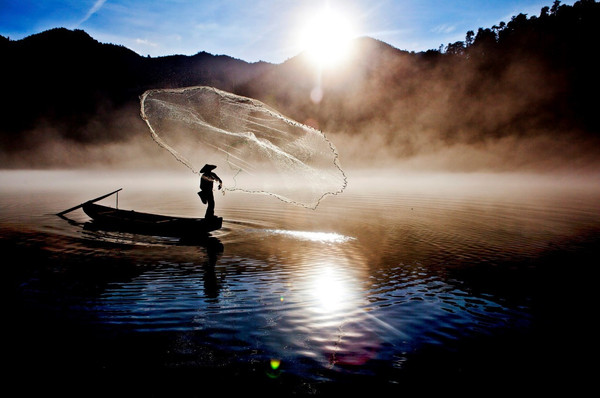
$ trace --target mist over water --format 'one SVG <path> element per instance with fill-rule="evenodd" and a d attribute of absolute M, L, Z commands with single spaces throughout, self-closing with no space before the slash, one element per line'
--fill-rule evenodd
<path fill-rule="evenodd" d="M 583 369 L 575 354 L 586 347 L 578 325 L 587 324 L 585 297 L 592 294 L 587 256 L 596 254 L 600 217 L 600 188 L 596 179 L 518 174 L 420 173 L 374 169 L 348 171 L 349 186 L 342 195 L 326 198 L 315 211 L 291 205 L 269 196 L 231 192 L 216 196 L 216 213 L 224 218 L 223 228 L 202 244 L 190 244 L 170 238 L 137 235 L 97 229 L 80 210 L 61 220 L 55 213 L 120 187 L 118 208 L 185 216 L 201 216 L 205 209 L 196 196 L 196 176 L 181 172 L 9 171 L 0 172 L 0 224 L 3 247 L 18 255 L 7 263 L 17 310 L 19 354 L 9 356 L 15 368 L 47 372 L 67 370 L 102 375 L 98 370 L 178 374 L 179 388 L 191 388 L 198 380 L 225 382 L 234 373 L 246 388 L 302 394 L 359 390 L 399 392 L 427 376 L 468 386 L 472 377 L 492 382 L 536 384 L 548 376 L 572 376 L 565 368 Z M 40 322 L 53 326 L 42 333 L 37 326 Z M 222 391 L 235 391 L 237 387 L 224 383 Z M 114 196 L 101 203 L 116 206 Z"/>

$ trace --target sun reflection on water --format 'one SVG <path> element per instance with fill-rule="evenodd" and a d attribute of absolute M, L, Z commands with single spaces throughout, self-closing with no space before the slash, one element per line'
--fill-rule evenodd
<path fill-rule="evenodd" d="M 271 229 L 266 231 L 273 234 L 286 236 L 305 241 L 328 243 L 343 243 L 354 239 L 354 238 L 346 236 L 336 233 L 324 232 L 302 231 L 289 230 L 275 229 Z"/>
<path fill-rule="evenodd" d="M 327 259 L 313 264 L 313 271 L 306 280 L 306 284 L 304 288 L 309 297 L 309 304 L 306 308 L 313 327 L 311 335 L 311 340 L 316 343 L 314 349 L 318 351 L 323 361 L 323 366 L 329 369 L 333 369 L 342 366 L 361 366 L 377 355 L 380 348 L 380 339 L 377 332 L 379 328 L 373 322 L 365 310 L 366 302 L 356 268 L 352 267 L 347 257 L 343 255 L 341 250 L 335 250 L 327 255 Z"/>
<path fill-rule="evenodd" d="M 319 312 L 331 314 L 339 312 L 343 310 L 348 310 L 352 304 L 353 299 L 350 287 L 344 277 L 340 272 L 329 265 L 321 268 L 318 272 L 314 274 L 310 286 L 310 291 L 316 303 L 315 309 Z"/>

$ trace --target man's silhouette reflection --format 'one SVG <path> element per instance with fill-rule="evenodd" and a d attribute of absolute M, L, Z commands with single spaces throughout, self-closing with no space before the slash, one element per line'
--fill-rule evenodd
<path fill-rule="evenodd" d="M 218 298 L 221 286 L 220 282 L 217 278 L 215 271 L 215 266 L 219 258 L 224 251 L 224 247 L 220 240 L 214 237 L 208 237 L 206 242 L 207 260 L 203 265 L 204 273 L 204 290 L 206 297 L 213 299 Z"/>

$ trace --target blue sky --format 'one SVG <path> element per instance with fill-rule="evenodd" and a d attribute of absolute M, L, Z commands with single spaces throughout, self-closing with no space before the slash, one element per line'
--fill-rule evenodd
<path fill-rule="evenodd" d="M 226 1 L 180 0 L 0 0 L 0 34 L 15 40 L 56 27 L 84 30 L 100 42 L 124 45 L 142 55 L 159 56 L 177 54 L 192 55 L 201 51 L 217 54 L 224 54 L 250 62 L 263 61 L 280 63 L 302 52 L 298 37 L 308 19 L 325 3 L 341 11 L 351 23 L 354 35 L 374 37 L 402 50 L 423 51 L 464 39 L 466 32 L 481 27 L 490 27 L 519 13 L 538 16 L 542 7 L 552 5 L 553 0 L 365 0 L 296 0 L 232 0 Z M 574 1 L 562 1 L 561 4 L 573 5 Z"/>

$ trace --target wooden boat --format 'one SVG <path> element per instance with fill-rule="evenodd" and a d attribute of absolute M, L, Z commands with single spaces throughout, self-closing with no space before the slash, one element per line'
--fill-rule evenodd
<path fill-rule="evenodd" d="M 222 217 L 200 218 L 192 218 L 176 217 L 118 209 L 93 203 L 86 202 L 82 207 L 83 211 L 99 225 L 125 231 L 164 236 L 186 236 L 194 234 L 205 234 L 212 231 L 220 229 L 222 225 Z"/>
<path fill-rule="evenodd" d="M 91 218 L 96 226 L 107 229 L 116 230 L 152 235 L 176 237 L 201 236 L 222 228 L 222 217 L 198 218 L 180 217 L 146 213 L 129 210 L 124 210 L 107 206 L 96 204 L 96 202 L 121 190 L 117 190 L 64 211 L 57 214 L 61 216 L 80 207 Z"/>

